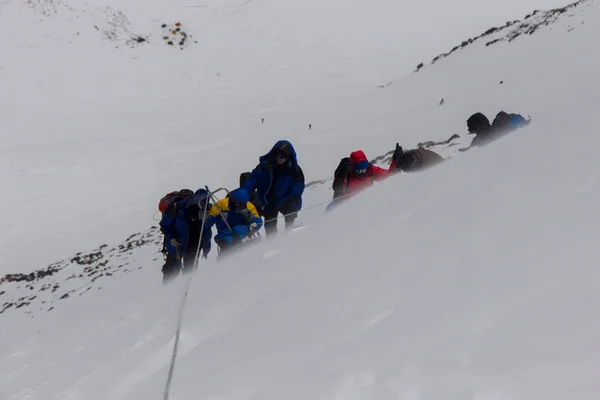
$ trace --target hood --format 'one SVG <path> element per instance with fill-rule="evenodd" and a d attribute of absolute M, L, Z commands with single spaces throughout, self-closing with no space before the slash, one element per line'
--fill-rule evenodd
<path fill-rule="evenodd" d="M 237 203 L 241 203 L 245 204 L 249 201 L 249 197 L 248 193 L 245 189 L 239 188 L 234 190 L 229 193 L 230 197 L 233 201 Z"/>
<path fill-rule="evenodd" d="M 200 206 L 198 207 L 203 208 L 208 204 L 209 204 L 208 194 L 206 190 L 201 188 L 196 191 L 193 195 L 189 196 L 186 200 L 186 207 L 195 206 Z"/>
<path fill-rule="evenodd" d="M 289 157 L 288 166 L 295 168 L 298 166 L 297 160 L 297 156 L 295 150 L 293 146 L 289 141 L 285 140 L 281 140 L 276 143 L 268 153 L 260 157 L 260 163 L 263 164 L 268 163 L 270 164 L 274 162 L 274 154 L 276 150 L 280 150 Z"/>
<path fill-rule="evenodd" d="M 365 161 L 369 162 L 365 154 L 362 150 L 358 150 L 356 151 L 355 151 L 350 154 L 350 158 L 351 164 L 357 164 L 361 162 Z"/>
<path fill-rule="evenodd" d="M 487 117 L 479 112 L 472 115 L 467 121 L 467 126 L 470 133 L 485 133 L 489 131 L 491 127 L 490 123 Z"/>

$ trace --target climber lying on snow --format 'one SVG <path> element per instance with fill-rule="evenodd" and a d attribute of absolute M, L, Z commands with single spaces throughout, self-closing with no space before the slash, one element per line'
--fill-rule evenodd
<path fill-rule="evenodd" d="M 413 172 L 420 171 L 438 164 L 444 161 L 444 158 L 435 152 L 424 148 L 413 149 L 405 151 L 397 143 L 393 158 L 393 163 L 395 164 L 397 172 Z"/>
<path fill-rule="evenodd" d="M 496 116 L 491 124 L 486 116 L 479 112 L 472 115 L 467 121 L 468 132 L 476 135 L 472 141 L 470 147 L 479 146 L 484 146 L 493 141 L 503 136 L 520 128 L 525 127 L 531 122 L 531 118 L 526 119 L 519 114 L 511 114 L 501 111 Z"/>

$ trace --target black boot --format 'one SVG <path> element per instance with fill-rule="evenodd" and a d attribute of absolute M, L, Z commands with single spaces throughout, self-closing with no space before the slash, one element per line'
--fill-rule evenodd
<path fill-rule="evenodd" d="M 295 214 L 287 215 L 285 218 L 285 227 L 286 231 L 292 230 L 294 222 L 297 216 L 297 213 L 293 213 Z"/>
<path fill-rule="evenodd" d="M 228 253 L 230 253 L 233 247 L 232 243 L 230 243 L 224 240 L 217 242 L 218 246 L 218 251 L 217 260 L 219 260 L 227 256 Z"/>
<path fill-rule="evenodd" d="M 167 283 L 176 278 L 180 274 L 181 270 L 181 260 L 176 257 L 171 255 L 167 255 L 164 264 L 162 268 L 163 278 L 163 283 Z"/>
<path fill-rule="evenodd" d="M 195 271 L 196 270 L 195 265 L 195 261 L 193 257 L 189 259 L 191 260 L 187 262 L 186 263 L 184 259 L 184 264 L 182 270 L 182 275 L 186 275 Z"/>
<path fill-rule="evenodd" d="M 195 241 L 190 241 L 190 242 L 185 250 L 183 255 L 183 259 L 182 274 L 188 274 L 195 271 L 196 256 L 197 246 L 197 240 Z"/>
<path fill-rule="evenodd" d="M 289 208 L 281 209 L 281 213 L 286 217 L 284 217 L 285 221 L 285 228 L 287 232 L 293 228 L 293 224 L 298 215 L 298 212 L 294 210 Z"/>
<path fill-rule="evenodd" d="M 265 220 L 264 227 L 267 238 L 276 236 L 277 232 L 277 222 L 278 210 L 267 208 L 263 210 L 263 215 Z"/>

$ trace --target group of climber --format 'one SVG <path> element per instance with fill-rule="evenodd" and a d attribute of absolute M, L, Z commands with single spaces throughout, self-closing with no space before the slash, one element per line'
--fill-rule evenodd
<path fill-rule="evenodd" d="M 240 187 L 228 193 L 225 198 L 218 200 L 204 187 L 194 192 L 187 189 L 169 193 L 161 199 L 159 206 L 162 216 L 160 223 L 161 230 L 164 235 L 163 250 L 165 261 L 162 269 L 164 281 L 168 281 L 183 272 L 192 272 L 198 256 L 206 258 L 211 250 L 212 228 L 216 226 L 217 233 L 214 238 L 219 250 L 219 256 L 224 255 L 244 241 L 253 237 L 263 226 L 263 216 L 265 219 L 264 226 L 267 237 L 277 233 L 277 218 L 279 213 L 284 215 L 286 229 L 291 229 L 302 206 L 302 196 L 305 185 L 303 172 L 298 163 L 295 150 L 289 141 L 281 140 L 276 143 L 270 151 L 259 159 L 259 163 L 253 171 L 242 173 L 240 177 Z"/>
<path fill-rule="evenodd" d="M 391 158 L 389 169 L 384 169 L 370 163 L 362 150 L 353 151 L 349 157 L 343 158 L 334 173 L 333 192 L 334 190 L 333 200 L 327 208 L 330 209 L 341 201 L 366 188 L 372 186 L 374 182 L 383 180 L 397 172 L 411 172 L 420 171 L 438 164 L 445 160 L 442 156 L 431 150 L 424 148 L 413 149 L 405 151 L 397 144 Z M 517 114 L 510 114 L 500 111 L 491 125 L 486 115 L 479 112 L 472 115 L 467 121 L 468 132 L 476 135 L 473 139 L 470 146 L 463 151 L 475 146 L 483 146 L 512 131 L 528 125 L 530 121 Z"/>
<path fill-rule="evenodd" d="M 259 163 L 252 172 L 243 172 L 240 177 L 240 187 L 228 193 L 225 198 L 218 200 L 206 189 L 199 189 L 195 192 L 184 190 L 170 193 L 162 199 L 159 208 L 162 213 L 160 225 L 164 238 L 163 251 L 166 257 L 163 269 L 164 279 L 168 280 L 182 272 L 193 271 L 197 256 L 206 258 L 211 250 L 212 227 L 216 225 L 217 233 L 214 238 L 219 248 L 219 255 L 224 254 L 257 233 L 263 225 L 268 238 L 276 233 L 278 214 L 283 214 L 286 229 L 291 229 L 299 211 L 302 207 L 302 196 L 305 186 L 304 174 L 298 163 L 296 152 L 289 141 L 279 140 L 266 155 L 259 157 Z M 334 195 L 328 209 L 349 197 L 398 172 L 410 172 L 419 171 L 440 163 L 445 160 L 434 151 L 424 148 L 405 150 L 397 144 L 392 152 L 391 163 L 387 170 L 370 163 L 362 149 L 352 152 L 350 156 L 342 159 L 335 171 L 333 186 Z M 507 114 L 501 110 L 492 123 L 481 113 L 474 114 L 467 121 L 468 132 L 476 135 L 469 147 L 485 145 L 509 132 L 528 125 L 530 121 L 517 114 Z"/>

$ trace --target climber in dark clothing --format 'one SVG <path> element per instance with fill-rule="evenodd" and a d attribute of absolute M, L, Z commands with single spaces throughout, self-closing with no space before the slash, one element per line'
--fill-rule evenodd
<path fill-rule="evenodd" d="M 265 219 L 265 230 L 268 236 L 277 232 L 277 217 L 279 213 L 284 214 L 286 229 L 291 229 L 298 212 L 302 206 L 302 196 L 305 186 L 303 171 L 298 164 L 295 150 L 289 141 L 282 140 L 277 142 L 267 154 L 260 157 L 260 163 L 246 180 L 242 186 L 248 193 L 252 193 L 256 190 L 258 204 L 262 210 L 262 215 Z"/>
<path fill-rule="evenodd" d="M 196 263 L 197 251 L 202 250 L 202 257 L 206 258 L 211 249 L 211 240 L 212 234 L 210 229 L 202 229 L 204 217 L 207 216 L 207 212 L 211 205 L 208 198 L 208 192 L 204 189 L 199 189 L 192 195 L 174 204 L 170 212 L 164 213 L 160 222 L 161 231 L 164 235 L 164 244 L 165 262 L 162 269 L 164 282 L 167 282 L 181 273 L 193 272 Z"/>
<path fill-rule="evenodd" d="M 444 158 L 437 153 L 431 150 L 423 148 L 412 149 L 404 151 L 397 143 L 396 148 L 393 156 L 393 160 L 397 171 L 408 172 L 415 172 L 423 170 L 436 165 L 444 161 Z"/>
<path fill-rule="evenodd" d="M 525 118 L 518 114 L 509 114 L 501 110 L 496 116 L 492 124 L 491 124 L 486 116 L 479 112 L 472 115 L 467 121 L 467 125 L 469 133 L 477 134 L 469 147 L 479 146 L 483 146 L 511 132 L 528 125 L 531 120 Z"/>

